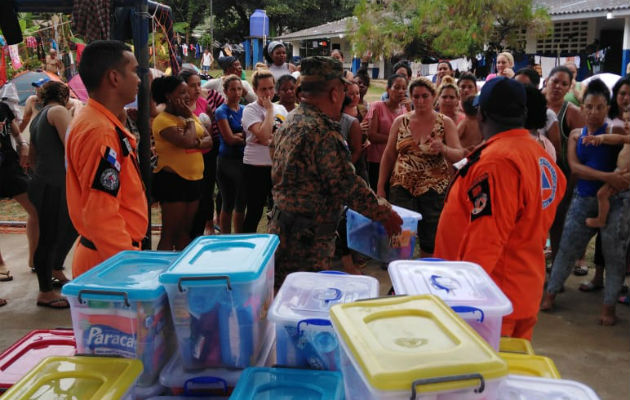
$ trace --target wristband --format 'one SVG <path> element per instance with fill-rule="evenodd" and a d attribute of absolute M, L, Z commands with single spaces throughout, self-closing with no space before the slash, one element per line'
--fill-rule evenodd
<path fill-rule="evenodd" d="M 187 123 L 192 122 L 194 125 L 195 121 L 194 118 L 190 117 L 191 118 L 186 118 L 185 121 Z"/>

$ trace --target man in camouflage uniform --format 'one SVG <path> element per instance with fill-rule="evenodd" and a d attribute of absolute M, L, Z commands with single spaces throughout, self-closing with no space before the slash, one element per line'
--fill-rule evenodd
<path fill-rule="evenodd" d="M 272 174 L 274 207 L 269 231 L 281 237 L 275 260 L 276 273 L 275 286 L 279 287 L 288 273 L 299 271 L 317 271 L 329 268 L 335 247 L 335 232 L 344 204 L 374 220 L 381 221 L 389 234 L 399 233 L 402 221 L 385 200 L 378 198 L 361 177 L 356 175 L 347 145 L 339 132 L 339 124 L 335 121 L 339 119 L 345 94 L 342 63 L 331 58 L 318 56 L 304 59 L 301 64 L 301 94 L 303 98 L 298 108 L 291 113 L 285 122 L 275 134 L 270 147 L 272 155 Z"/>

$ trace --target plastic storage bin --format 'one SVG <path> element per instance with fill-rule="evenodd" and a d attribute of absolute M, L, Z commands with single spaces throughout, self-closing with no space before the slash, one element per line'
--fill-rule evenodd
<path fill-rule="evenodd" d="M 343 382 L 341 373 L 337 371 L 325 371 L 273 368 L 262 368 L 256 367 L 246 369 L 232 395 L 229 400 L 297 399 L 302 400 L 344 400 Z"/>
<path fill-rule="evenodd" d="M 274 235 L 259 234 L 255 235 L 227 235 L 199 237 L 187 247 L 169 269 L 160 276 L 160 281 L 166 288 L 171 308 L 179 349 L 185 369 L 196 369 L 223 367 L 244 368 L 251 365 L 260 354 L 267 325 L 266 315 L 273 298 L 274 266 L 274 253 L 279 243 L 278 237 Z"/>
<path fill-rule="evenodd" d="M 0 354 L 0 392 L 6 390 L 18 381 L 45 358 L 51 356 L 73 356 L 76 352 L 76 347 L 73 330 L 69 329 L 57 329 L 53 330 L 36 330 L 32 331 L 26 335 L 17 342 Z"/>
<path fill-rule="evenodd" d="M 372 258 L 385 262 L 401 259 L 408 259 L 413 257 L 414 249 L 417 235 L 418 223 L 422 218 L 421 214 L 410 210 L 395 206 L 391 207 L 399 214 L 403 221 L 401 233 L 390 238 L 381 223 L 373 221 L 354 210 L 348 209 L 346 214 L 347 220 L 347 237 L 348 247 Z"/>
<path fill-rule="evenodd" d="M 436 295 L 401 296 L 371 300 L 333 306 L 330 311 L 334 329 L 340 339 L 342 350 L 342 371 L 344 379 L 347 400 L 385 399 L 390 400 L 398 399 L 465 400 L 473 399 L 496 400 L 498 386 L 507 374 L 507 365 L 479 335 Z"/>
<path fill-rule="evenodd" d="M 165 389 L 158 381 L 154 384 L 150 386 L 137 386 L 133 389 L 132 394 L 132 400 L 146 400 L 152 397 L 158 396 L 164 393 Z"/>
<path fill-rule="evenodd" d="M 18 382 L 3 394 L 2 400 L 32 400 L 55 399 L 106 400 L 114 400 L 118 399 L 131 400 L 133 388 L 142 370 L 142 364 L 139 360 L 109 357 L 48 357 L 41 362 Z"/>
<path fill-rule="evenodd" d="M 555 379 L 549 379 L 523 376 L 509 375 L 499 387 L 498 391 L 500 400 L 599 400 L 597 394 L 589 387 L 581 383 L 569 380 Z"/>
<path fill-rule="evenodd" d="M 544 378 L 557 379 L 561 378 L 560 374 L 555 365 L 552 359 L 543 356 L 508 353 L 500 353 L 499 354 L 502 359 L 507 362 L 509 374 L 531 376 Z"/>
<path fill-rule="evenodd" d="M 174 395 L 191 396 L 207 396 L 214 400 L 218 398 L 227 397 L 233 390 L 241 376 L 244 369 L 227 368 L 210 368 L 201 370 L 189 371 L 184 369 L 180 356 L 177 353 L 166 365 L 160 374 L 160 384 L 167 388 L 167 392 Z M 275 341 L 275 331 L 272 325 L 269 325 L 266 338 L 259 359 L 255 362 L 254 366 L 269 366 L 269 360 Z"/>
<path fill-rule="evenodd" d="M 437 295 L 442 299 L 481 335 L 494 349 L 498 351 L 501 332 L 502 318 L 512 312 L 512 304 L 490 277 L 479 265 L 467 262 L 456 262 L 425 260 L 391 262 L 388 269 L 395 293 L 411 295 L 430 294 Z"/>
<path fill-rule="evenodd" d="M 140 359 L 143 363 L 144 371 L 137 383 L 141 386 L 150 386 L 154 384 L 163 365 L 168 361 L 174 340 L 173 330 L 165 291 L 158 281 L 159 274 L 166 270 L 177 257 L 177 253 L 169 252 L 123 251 L 88 271 L 64 286 L 61 293 L 68 298 L 70 304 L 74 331 L 77 342 L 77 353 L 82 354 L 109 355 Z"/>
<path fill-rule="evenodd" d="M 504 337 L 500 337 L 499 351 L 505 353 L 512 353 L 523 354 L 536 355 L 530 341 L 526 339 L 518 338 Z"/>
<path fill-rule="evenodd" d="M 329 309 L 334 304 L 354 302 L 359 299 L 378 297 L 379 289 L 378 279 L 366 276 L 350 275 L 326 271 L 321 273 L 299 272 L 288 274 L 269 311 L 268 319 L 276 324 L 276 361 L 279 366 L 331 370 L 338 370 L 340 353 L 338 344 L 329 316 Z"/>

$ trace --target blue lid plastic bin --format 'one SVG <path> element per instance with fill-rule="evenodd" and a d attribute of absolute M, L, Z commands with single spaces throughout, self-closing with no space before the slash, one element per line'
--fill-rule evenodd
<path fill-rule="evenodd" d="M 171 252 L 123 251 L 91 269 L 65 285 L 61 293 L 68 298 L 71 308 L 71 313 L 78 354 L 115 355 L 128 358 L 137 358 L 143 362 L 144 371 L 137 382 L 141 386 L 150 386 L 155 382 L 161 368 L 169 358 L 174 336 L 166 294 L 158 279 L 160 274 L 167 269 L 180 254 Z"/>
<path fill-rule="evenodd" d="M 391 207 L 399 214 L 403 221 L 402 229 L 401 233 L 390 238 L 387 234 L 382 224 L 374 221 L 353 210 L 348 209 L 347 214 L 347 235 L 348 247 L 372 258 L 385 262 L 401 259 L 408 259 L 413 257 L 418 227 L 418 223 L 422 218 L 421 214 L 401 207 L 393 206 Z"/>
<path fill-rule="evenodd" d="M 250 366 L 260 353 L 267 324 L 265 316 L 273 298 L 274 254 L 280 240 L 274 235 L 257 234 L 253 235 L 228 235 L 199 237 L 189 245 L 167 271 L 161 274 L 159 279 L 167 291 L 175 328 L 179 349 L 185 369 L 191 369 L 224 367 L 243 368 Z"/>
<path fill-rule="evenodd" d="M 329 316 L 329 309 L 333 304 L 347 303 L 362 299 L 376 297 L 379 292 L 379 284 L 375 277 L 352 275 L 327 271 L 321 273 L 303 272 L 290 273 L 286 278 L 276 296 L 269 311 L 268 319 L 276 324 L 276 361 L 279 366 L 314 369 L 339 370 L 340 350 Z"/>
<path fill-rule="evenodd" d="M 230 399 L 235 400 L 274 399 L 321 400 L 344 400 L 344 392 L 343 379 L 341 373 L 336 371 L 325 371 L 273 368 L 260 368 L 256 367 L 246 369 L 242 375 Z"/>
<path fill-rule="evenodd" d="M 439 261 L 423 259 L 424 260 L 407 260 L 391 262 L 388 269 L 395 293 L 411 295 L 433 294 L 439 297 L 466 321 L 470 325 L 498 352 L 502 323 L 502 318 L 512 312 L 512 305 L 510 301 L 481 266 L 468 262 L 461 262 Z"/>

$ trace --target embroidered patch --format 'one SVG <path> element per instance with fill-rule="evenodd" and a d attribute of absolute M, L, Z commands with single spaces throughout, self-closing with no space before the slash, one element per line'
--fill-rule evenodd
<path fill-rule="evenodd" d="M 556 197 L 557 193 L 557 174 L 550 161 L 545 158 L 541 157 L 539 160 L 539 164 L 541 175 L 541 186 L 542 204 L 542 208 L 545 209 L 552 204 Z"/>
<path fill-rule="evenodd" d="M 468 191 L 468 196 L 473 206 L 471 213 L 471 222 L 478 218 L 485 215 L 492 215 L 492 209 L 488 178 L 487 176 L 484 176 L 473 185 Z"/>
<path fill-rule="evenodd" d="M 112 195 L 113 196 L 117 196 L 120 184 L 119 171 L 110 162 L 106 157 L 103 157 L 100 162 L 93 181 L 92 188 L 99 190 Z"/>

